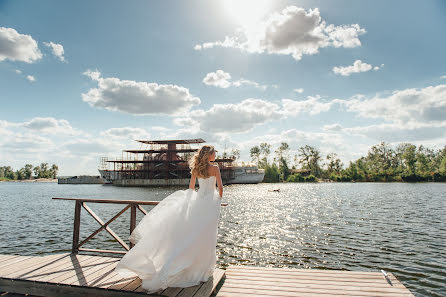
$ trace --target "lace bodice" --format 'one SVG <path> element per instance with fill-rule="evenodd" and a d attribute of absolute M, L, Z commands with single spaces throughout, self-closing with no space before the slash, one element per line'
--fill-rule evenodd
<path fill-rule="evenodd" d="M 214 176 L 210 176 L 206 178 L 197 178 L 198 180 L 199 187 L 198 192 L 204 192 L 202 193 L 212 192 L 216 190 L 216 177 Z"/>

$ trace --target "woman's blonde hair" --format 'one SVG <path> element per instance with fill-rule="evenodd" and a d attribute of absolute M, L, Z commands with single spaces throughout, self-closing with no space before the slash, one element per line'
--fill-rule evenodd
<path fill-rule="evenodd" d="M 198 152 L 196 152 L 194 156 L 189 160 L 189 164 L 191 169 L 191 174 L 195 174 L 198 177 L 202 178 L 206 178 L 209 176 L 208 171 L 208 162 L 209 156 L 213 154 L 215 151 L 214 147 L 211 145 L 205 145 L 200 148 Z"/>

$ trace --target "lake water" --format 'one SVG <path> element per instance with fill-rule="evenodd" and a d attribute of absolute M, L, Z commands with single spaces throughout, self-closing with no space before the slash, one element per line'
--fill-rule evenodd
<path fill-rule="evenodd" d="M 231 264 L 300 268 L 337 269 L 364 271 L 378 271 L 382 269 L 392 273 L 417 296 L 446 296 L 446 183 L 320 183 L 316 184 L 269 184 L 225 186 L 223 202 L 230 203 L 226 208 L 222 206 L 217 247 L 219 267 L 224 269 Z M 169 194 L 181 188 L 127 188 L 102 185 L 60 185 L 53 183 L 0 183 L 0 254 L 39 255 L 70 251 L 73 225 L 74 201 L 54 201 L 51 197 L 72 197 L 112 199 L 161 200 Z M 84 247 L 108 249 L 121 249 L 107 232 L 103 231 Z M 129 210 L 109 226 L 123 239 L 127 239 L 129 232 Z M 88 204 L 106 222 L 124 206 L 96 204 Z M 100 226 L 83 210 L 81 220 L 81 240 Z M 280 187 L 280 193 L 268 191 Z M 154 206 L 145 206 L 147 211 Z"/>

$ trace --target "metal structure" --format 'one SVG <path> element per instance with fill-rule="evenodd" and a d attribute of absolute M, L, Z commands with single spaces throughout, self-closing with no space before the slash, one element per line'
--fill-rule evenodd
<path fill-rule="evenodd" d="M 117 159 L 102 158 L 100 170 L 102 177 L 112 182 L 113 184 L 125 186 L 132 185 L 184 185 L 189 183 L 190 175 L 189 160 L 199 148 L 191 145 L 198 145 L 206 142 L 202 138 L 197 139 L 175 140 L 135 140 L 141 144 L 141 148 L 136 150 L 123 150 L 121 158 Z M 235 159 L 229 158 L 224 159 L 216 159 L 214 163 L 218 164 L 221 172 L 223 183 L 235 178 L 232 164 Z"/>

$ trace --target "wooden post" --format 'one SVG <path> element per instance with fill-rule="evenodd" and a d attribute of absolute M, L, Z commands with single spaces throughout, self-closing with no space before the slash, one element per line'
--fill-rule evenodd
<path fill-rule="evenodd" d="M 132 233 L 136 226 L 136 206 L 135 204 L 131 204 L 131 209 L 130 226 L 130 234 Z M 132 243 L 130 243 L 130 248 L 131 248 L 135 245 Z"/>
<path fill-rule="evenodd" d="M 80 231 L 80 225 L 81 205 L 81 201 L 76 201 L 75 205 L 74 224 L 73 235 L 72 250 L 72 254 L 77 254 L 78 252 L 79 237 Z"/>

